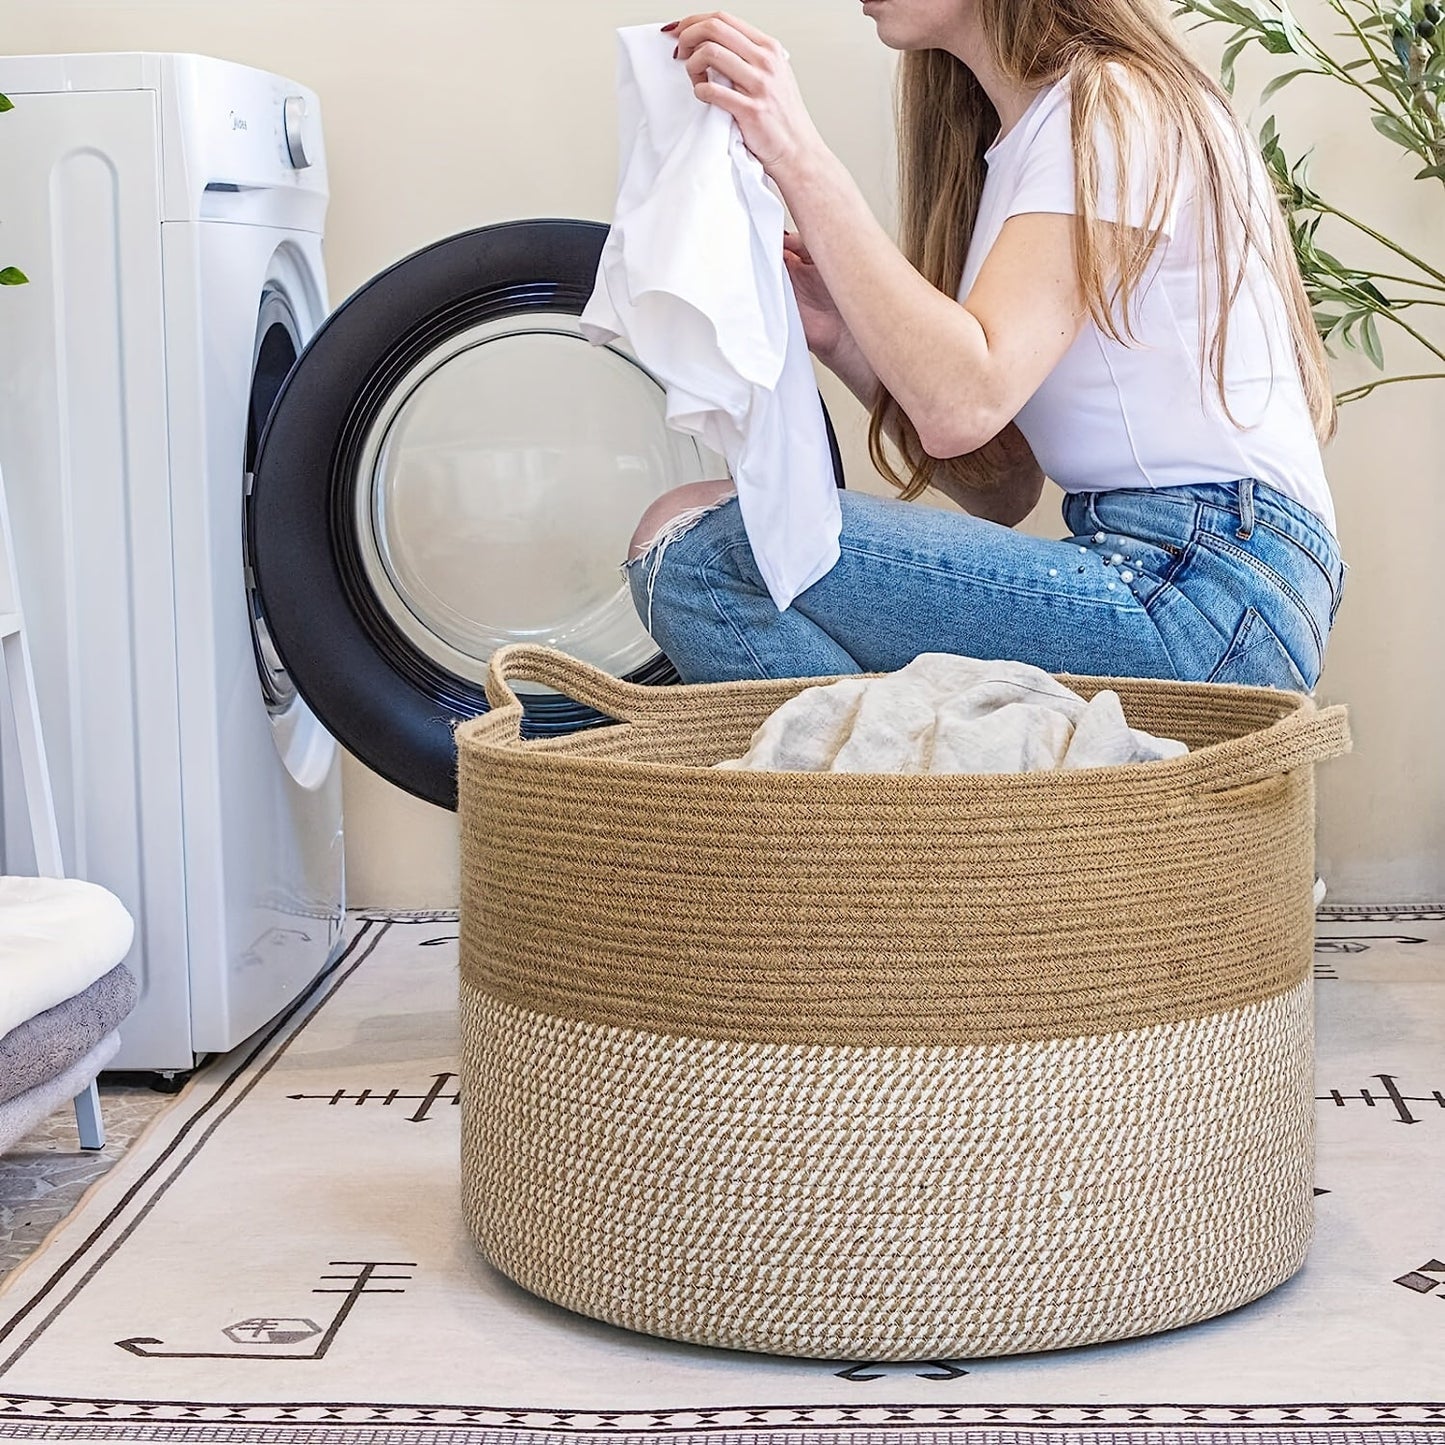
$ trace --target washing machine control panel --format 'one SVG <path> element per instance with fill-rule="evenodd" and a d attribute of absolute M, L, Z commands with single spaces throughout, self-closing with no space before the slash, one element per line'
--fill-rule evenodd
<path fill-rule="evenodd" d="M 201 56 L 164 55 L 139 59 L 153 64 L 155 84 L 160 91 L 164 171 L 164 221 L 233 221 L 319 232 L 324 222 L 328 190 L 322 107 L 315 93 L 293 80 Z"/>
<path fill-rule="evenodd" d="M 286 97 L 284 104 L 284 132 L 291 163 L 298 170 L 309 168 L 313 162 L 308 149 L 307 121 L 308 115 L 306 99 L 298 94 Z"/>

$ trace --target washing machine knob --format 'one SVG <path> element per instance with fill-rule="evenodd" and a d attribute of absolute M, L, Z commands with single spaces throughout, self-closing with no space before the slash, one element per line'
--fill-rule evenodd
<path fill-rule="evenodd" d="M 307 112 L 305 98 L 301 96 L 291 96 L 286 98 L 283 109 L 285 137 L 291 163 L 298 170 L 308 168 L 313 162 L 307 150 L 306 125 Z"/>

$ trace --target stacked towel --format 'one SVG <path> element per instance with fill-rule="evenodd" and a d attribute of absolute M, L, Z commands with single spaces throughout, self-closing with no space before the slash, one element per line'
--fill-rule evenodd
<path fill-rule="evenodd" d="M 118 1025 L 136 1004 L 136 980 L 121 961 L 130 949 L 134 930 L 129 913 L 110 891 L 82 880 L 0 876 L 0 1150 L 7 1148 L 45 1117 L 84 1090 L 119 1048 Z"/>
<path fill-rule="evenodd" d="M 118 964 L 83 992 L 28 1020 L 0 1038 L 0 1106 L 68 1070 L 116 1030 L 134 1007 L 139 993 L 133 973 L 123 964 Z"/>
<path fill-rule="evenodd" d="M 122 903 L 106 889 L 83 880 L 0 876 L 0 1034 L 82 992 L 125 957 L 133 937 L 133 921 Z"/>
<path fill-rule="evenodd" d="M 120 1039 L 118 1032 L 111 1032 L 86 1054 L 58 1075 L 29 1089 L 0 1106 L 0 1153 L 8 1149 L 25 1136 L 38 1124 L 66 1105 L 88 1087 L 119 1049 Z"/>

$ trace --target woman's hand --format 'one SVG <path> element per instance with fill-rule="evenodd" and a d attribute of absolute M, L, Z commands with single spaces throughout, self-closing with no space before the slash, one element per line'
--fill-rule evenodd
<path fill-rule="evenodd" d="M 685 65 L 697 97 L 726 111 L 736 119 L 747 147 L 774 180 L 823 143 L 805 106 L 783 48 L 777 40 L 736 17 L 721 11 L 689 16 L 664 28 L 676 35 L 678 56 Z M 730 88 L 710 78 L 709 70 L 731 82 Z"/>
<path fill-rule="evenodd" d="M 825 363 L 830 362 L 848 337 L 847 328 L 833 298 L 800 237 L 795 232 L 785 231 L 783 241 L 785 265 L 792 283 L 809 349 Z"/>

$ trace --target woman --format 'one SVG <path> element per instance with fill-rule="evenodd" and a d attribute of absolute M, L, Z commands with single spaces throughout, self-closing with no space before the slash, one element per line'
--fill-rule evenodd
<path fill-rule="evenodd" d="M 1190 58 L 1163 12 L 1133 0 L 862 0 L 882 43 L 900 51 L 901 252 L 812 124 L 780 44 L 744 21 L 717 11 L 669 25 L 699 100 L 725 108 L 786 201 L 796 227 L 783 246 L 811 349 L 871 411 L 870 452 L 903 500 L 844 493 L 841 561 L 779 614 L 753 562 L 729 481 L 696 483 L 666 494 L 641 519 L 626 568 L 640 614 L 686 681 L 891 671 L 929 650 L 1025 661 L 1052 671 L 1313 688 L 1345 580 L 1319 448 L 1336 424 L 1326 365 L 1284 221 L 1258 151 L 1218 85 Z M 1039 502 L 1045 473 L 1063 488 L 1068 539 L 1046 540 L 1012 530 Z M 904 505 L 932 486 L 965 511 Z"/>

